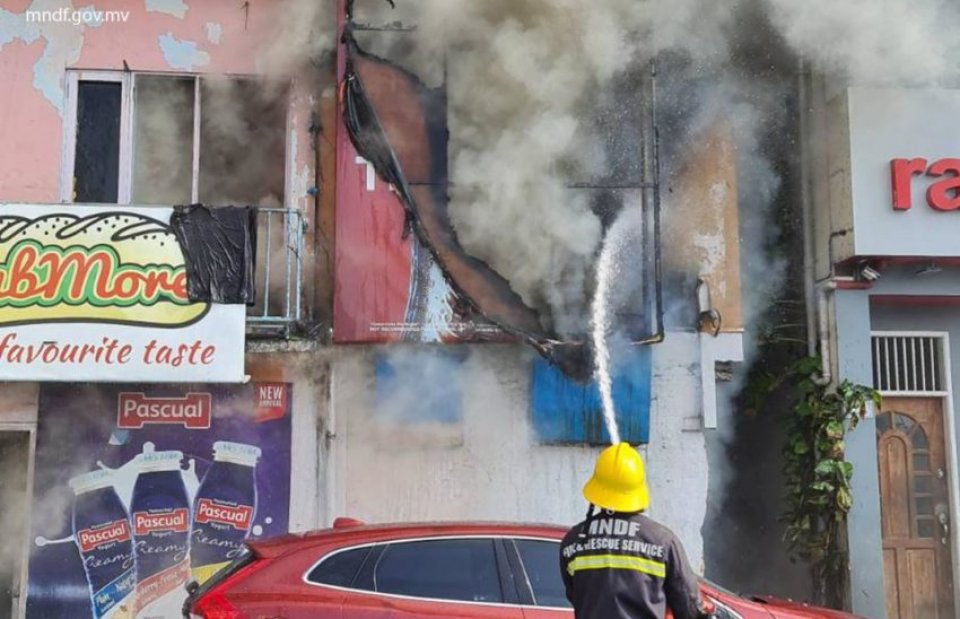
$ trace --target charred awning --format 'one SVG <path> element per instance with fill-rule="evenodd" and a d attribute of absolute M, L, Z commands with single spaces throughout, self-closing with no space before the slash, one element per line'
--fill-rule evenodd
<path fill-rule="evenodd" d="M 526 304 L 505 279 L 485 262 L 467 253 L 459 242 L 447 210 L 447 150 L 446 102 L 443 90 L 429 88 L 413 74 L 388 61 L 361 50 L 348 28 L 343 37 L 347 52 L 347 64 L 342 93 L 345 126 L 357 151 L 372 164 L 383 179 L 393 185 L 406 212 L 407 226 L 430 252 L 451 286 L 471 308 L 506 332 L 527 342 L 571 377 L 586 379 L 590 373 L 590 351 L 586 342 L 563 341 L 544 325 L 538 312 Z"/>

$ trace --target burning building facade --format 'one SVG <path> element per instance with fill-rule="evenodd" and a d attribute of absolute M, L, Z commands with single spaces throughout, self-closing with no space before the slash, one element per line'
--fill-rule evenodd
<path fill-rule="evenodd" d="M 732 26 L 730 14 L 704 20 L 691 1 L 648 12 L 615 0 L 587 10 L 548 1 L 492 4 L 345 2 L 103 1 L 88 9 L 37 0 L 0 8 L 0 67 L 7 90 L 1 101 L 0 252 L 44 249 L 64 258 L 76 247 L 124 258 L 150 249 L 167 260 L 139 258 L 140 297 L 118 301 L 72 298 L 69 266 L 60 310 L 37 285 L 36 309 L 0 304 L 0 348 L 0 377 L 10 381 L 0 391 L 0 426 L 15 510 L 2 515 L 20 535 L 2 550 L 18 568 L 9 577 L 13 612 L 37 617 L 84 608 L 110 574 L 84 571 L 84 560 L 152 541 L 157 530 L 190 538 L 199 551 L 141 567 L 127 590 L 111 590 L 99 614 L 127 603 L 167 613 L 151 579 L 205 575 L 225 559 L 196 542 L 222 535 L 226 548 L 249 537 L 324 527 L 340 514 L 371 521 L 470 519 L 575 522 L 584 509 L 578 492 L 610 430 L 603 425 L 603 388 L 593 380 L 596 265 L 619 221 L 626 230 L 608 273 L 609 396 L 623 440 L 642 446 L 650 478 L 653 515 L 679 532 L 695 564 L 722 583 L 803 597 L 810 585 L 779 544 L 778 429 L 764 420 L 744 420 L 734 404 L 755 329 L 785 281 L 802 290 L 804 254 L 822 292 L 825 350 L 834 375 L 873 384 L 869 355 L 911 346 L 914 383 L 945 363 L 948 341 L 939 334 L 870 335 L 870 326 L 916 331 L 890 297 L 948 297 L 949 256 L 912 247 L 908 256 L 936 257 L 933 278 L 910 280 L 897 251 L 858 243 L 858 181 L 845 165 L 873 147 L 818 140 L 819 131 L 858 106 L 835 103 L 860 96 L 797 82 L 797 60 L 750 1 L 735 10 L 765 33 L 759 42 Z M 856 502 L 850 526 L 867 526 L 876 539 L 852 538 L 853 608 L 873 616 L 884 591 L 880 511 Z M 949 152 L 895 154 L 896 216 L 924 208 L 920 179 L 949 173 Z M 884 462 L 868 428 L 850 437 L 851 460 L 864 472 Z M 4 253 L 0 295 L 17 296 L 15 261 Z M 882 496 L 876 477 L 857 475 L 857 496 Z M 66 344 L 89 345 L 87 364 L 71 362 Z M 877 280 L 829 278 L 845 269 L 883 275 Z M 71 519 L 77 505 L 90 503 L 103 518 Z M 95 227 L 126 216 L 130 235 Z M 750 486 L 743 513 L 724 502 Z M 953 198 L 949 187 L 935 195 L 939 217 Z M 136 364 L 107 363 L 127 345 Z M 151 484 L 176 501 L 152 505 Z M 935 397 L 948 397 L 949 385 L 930 378 Z M 154 298 L 164 282 L 170 297 L 158 312 Z M 916 524 L 940 526 L 936 506 Z M 706 21 L 718 29 L 689 38 Z M 930 307 L 930 321 L 949 318 Z"/>

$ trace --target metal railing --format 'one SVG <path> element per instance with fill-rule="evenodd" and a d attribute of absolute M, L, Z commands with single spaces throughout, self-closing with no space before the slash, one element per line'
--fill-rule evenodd
<path fill-rule="evenodd" d="M 247 309 L 247 331 L 253 335 L 289 337 L 294 326 L 301 320 L 302 314 L 301 296 L 305 222 L 302 213 L 298 209 L 278 208 L 257 208 L 257 242 L 255 272 L 256 292 L 255 302 Z"/>

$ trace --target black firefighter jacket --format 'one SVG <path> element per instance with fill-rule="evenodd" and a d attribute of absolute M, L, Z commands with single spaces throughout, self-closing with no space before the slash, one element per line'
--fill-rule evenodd
<path fill-rule="evenodd" d="M 700 609 L 698 581 L 690 566 L 680 542 L 670 530 L 639 513 L 630 514 L 603 512 L 573 527 L 566 535 L 561 546 L 560 565 L 566 589 L 566 596 L 574 606 L 576 619 L 663 619 L 668 605 L 672 610 L 676 619 L 697 619 L 702 616 Z"/>

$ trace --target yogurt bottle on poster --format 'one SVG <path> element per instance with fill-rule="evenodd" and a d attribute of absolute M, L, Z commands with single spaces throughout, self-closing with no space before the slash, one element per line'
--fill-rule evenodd
<path fill-rule="evenodd" d="M 93 619 L 129 619 L 134 616 L 135 608 L 134 600 L 137 577 L 133 543 L 128 515 L 113 486 L 113 477 L 110 471 L 99 470 L 71 478 L 68 483 L 75 495 L 72 518 L 73 537 L 80 553 L 89 587 L 92 615 Z"/>
<path fill-rule="evenodd" d="M 141 619 L 181 616 L 183 602 L 186 596 L 185 585 L 190 575 L 189 552 L 189 539 L 190 507 L 181 471 L 182 451 L 157 451 L 142 453 L 135 458 L 138 473 L 131 498 L 130 515 L 135 549 L 138 581 L 136 589 L 137 617 Z"/>
<path fill-rule="evenodd" d="M 191 534 L 191 560 L 194 579 L 201 584 L 225 566 L 248 552 L 244 543 L 250 531 L 257 509 L 257 497 L 255 469 L 261 454 L 260 448 L 246 444 L 218 440 L 214 445 L 213 463 L 207 471 L 195 496 Z"/>

